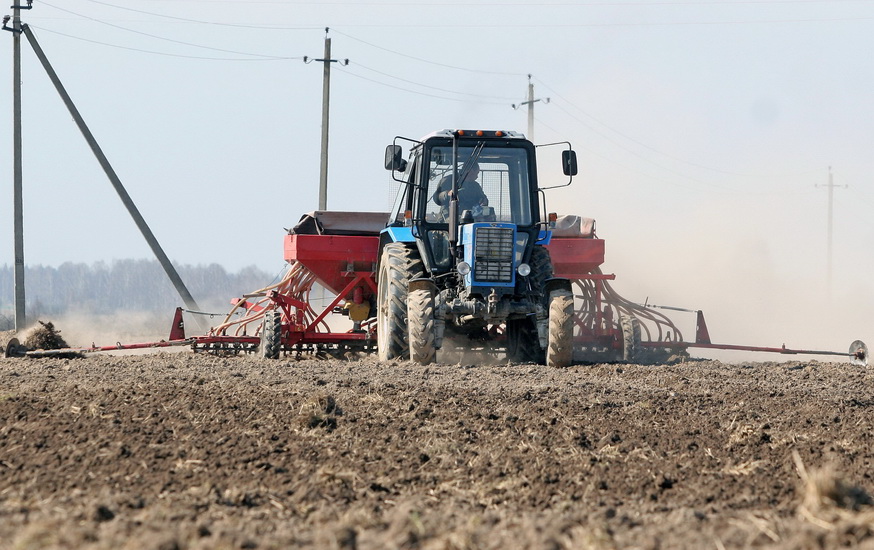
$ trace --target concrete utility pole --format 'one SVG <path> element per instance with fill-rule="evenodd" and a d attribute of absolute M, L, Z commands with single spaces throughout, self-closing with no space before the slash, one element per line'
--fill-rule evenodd
<path fill-rule="evenodd" d="M 833 191 L 836 187 L 841 188 L 847 188 L 847 185 L 834 185 L 831 166 L 829 166 L 828 184 L 824 185 L 817 185 L 814 187 L 826 187 L 828 190 L 827 238 L 827 283 L 829 291 L 831 290 L 832 280 L 833 235 Z"/>
<path fill-rule="evenodd" d="M 327 183 L 328 161 L 329 119 L 330 77 L 330 71 L 331 63 L 339 63 L 344 66 L 350 64 L 348 59 L 341 60 L 331 59 L 331 40 L 327 35 L 330 28 L 325 28 L 326 36 L 325 40 L 324 57 L 321 59 L 312 59 L 306 56 L 303 59 L 305 63 L 310 63 L 311 61 L 322 62 L 324 66 L 322 107 L 321 158 L 320 169 L 319 210 L 327 210 Z"/>
<path fill-rule="evenodd" d="M 534 99 L 534 86 L 531 80 L 532 76 L 530 73 L 528 76 L 528 100 L 519 104 L 514 104 L 511 106 L 515 109 L 522 108 L 520 107 L 528 105 L 528 128 L 526 137 L 533 142 L 534 136 L 534 103 L 540 101 L 546 103 L 550 102 L 550 98 L 538 99 Z"/>
<path fill-rule="evenodd" d="M 32 0 L 28 0 L 26 7 L 17 3 L 13 5 L 12 28 L 7 27 L 9 16 L 4 17 L 3 24 L 3 29 L 13 33 L 13 149 L 13 217 L 14 249 L 14 293 L 15 331 L 22 331 L 26 326 L 25 274 L 23 230 L 22 141 L 21 108 L 21 30 L 20 9 L 31 9 Z"/>

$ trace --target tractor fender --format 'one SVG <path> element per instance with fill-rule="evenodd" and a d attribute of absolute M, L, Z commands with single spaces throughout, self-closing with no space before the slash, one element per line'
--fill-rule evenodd
<path fill-rule="evenodd" d="M 552 231 L 546 230 L 541 229 L 538 234 L 535 244 L 543 246 L 549 245 L 551 241 L 552 235 Z"/>
<path fill-rule="evenodd" d="M 378 273 L 384 247 L 388 244 L 394 242 L 399 242 L 412 243 L 416 240 L 412 233 L 412 228 L 408 227 L 387 227 L 380 232 L 379 239 L 379 244 L 377 252 L 377 260 L 375 268 L 376 273 Z"/>
<path fill-rule="evenodd" d="M 381 235 L 381 241 L 388 242 L 413 242 L 416 240 L 411 227 L 388 227 L 382 230 Z"/>

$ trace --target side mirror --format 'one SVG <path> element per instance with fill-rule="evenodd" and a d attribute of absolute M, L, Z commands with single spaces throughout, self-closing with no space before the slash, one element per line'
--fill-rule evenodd
<path fill-rule="evenodd" d="M 386 147 L 385 156 L 385 164 L 384 162 L 385 169 L 395 171 L 404 171 L 406 167 L 407 163 L 402 157 L 402 148 L 398 145 L 390 145 Z"/>
<path fill-rule="evenodd" d="M 562 166 L 564 175 L 571 177 L 577 175 L 578 171 L 577 159 L 575 151 L 571 150 L 564 150 L 562 153 Z"/>

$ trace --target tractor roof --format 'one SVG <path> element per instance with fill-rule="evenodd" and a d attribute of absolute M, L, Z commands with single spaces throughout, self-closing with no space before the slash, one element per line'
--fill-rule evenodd
<path fill-rule="evenodd" d="M 420 141 L 425 141 L 430 138 L 437 137 L 445 137 L 450 138 L 454 136 L 475 138 L 480 137 L 502 139 L 525 139 L 525 137 L 521 132 L 500 130 L 483 130 L 461 129 L 446 129 L 433 132 L 423 137 Z"/>

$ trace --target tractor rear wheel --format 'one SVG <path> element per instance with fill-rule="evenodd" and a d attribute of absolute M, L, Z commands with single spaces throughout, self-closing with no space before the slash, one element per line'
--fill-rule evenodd
<path fill-rule="evenodd" d="M 628 315 L 622 315 L 620 318 L 620 327 L 622 331 L 623 344 L 622 353 L 622 360 L 627 363 L 635 364 L 640 362 L 642 349 L 640 345 L 641 339 L 641 330 L 638 318 Z"/>
<path fill-rule="evenodd" d="M 265 311 L 262 323 L 261 334 L 261 339 L 258 351 L 259 356 L 266 359 L 278 359 L 280 355 L 281 345 L 281 310 L 275 309 Z"/>
<path fill-rule="evenodd" d="M 434 296 L 430 289 L 418 289 L 409 293 L 407 302 L 408 310 L 408 335 L 410 359 L 422 365 L 426 365 L 434 362 L 436 354 L 435 335 Z"/>
<path fill-rule="evenodd" d="M 506 327 L 507 355 L 509 360 L 515 362 L 524 363 L 531 362 L 541 364 L 545 362 L 543 350 L 540 346 L 536 325 L 530 317 L 520 319 L 507 320 Z"/>
<path fill-rule="evenodd" d="M 377 282 L 377 332 L 378 356 L 380 361 L 386 361 L 398 358 L 402 359 L 409 358 L 409 349 L 407 323 L 407 301 L 409 280 L 423 276 L 423 265 L 417 249 L 404 243 L 396 242 L 385 245 L 382 252 Z"/>
<path fill-rule="evenodd" d="M 556 290 L 551 293 L 549 299 L 548 338 L 548 344 L 546 352 L 546 365 L 552 367 L 570 367 L 573 357 L 574 302 L 573 292 L 565 290 Z"/>

